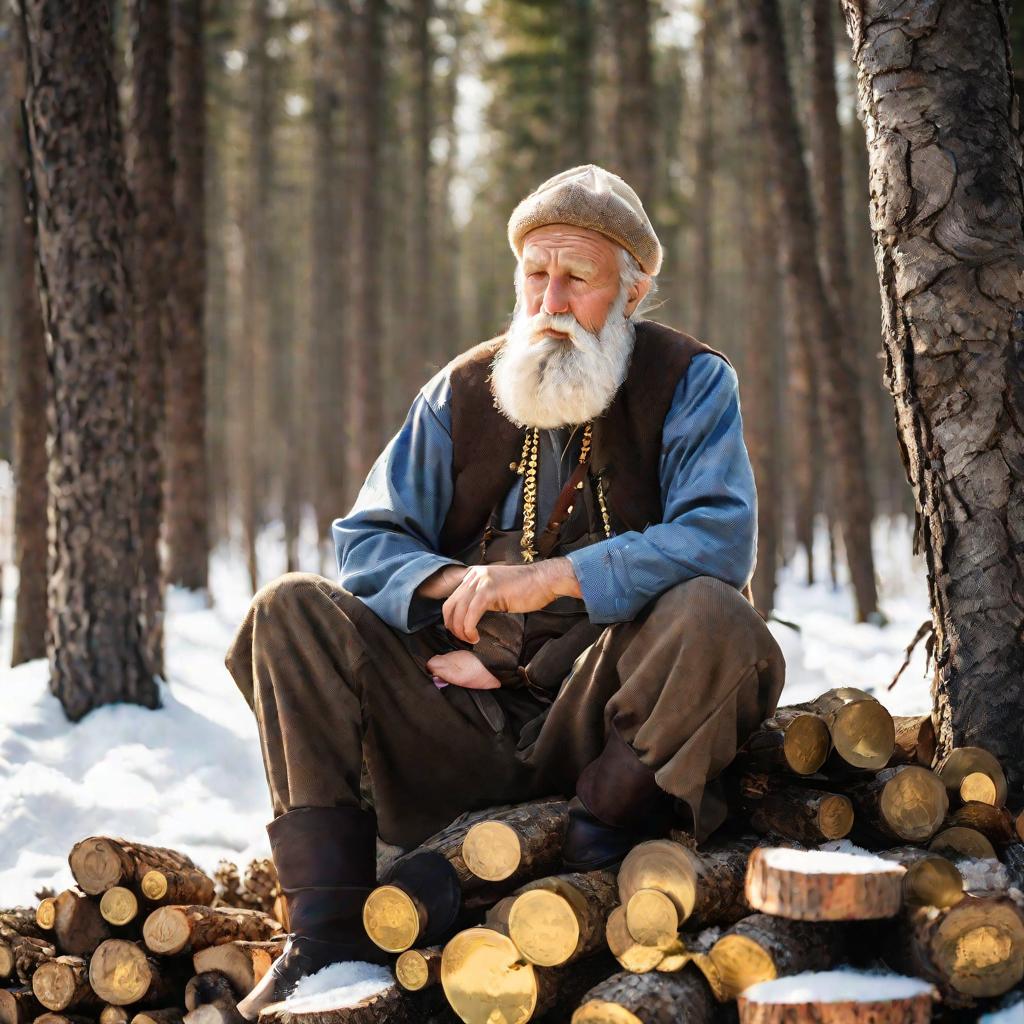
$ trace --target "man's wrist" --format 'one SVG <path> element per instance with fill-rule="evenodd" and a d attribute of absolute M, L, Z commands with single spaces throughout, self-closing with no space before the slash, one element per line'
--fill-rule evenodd
<path fill-rule="evenodd" d="M 468 570 L 467 566 L 460 564 L 448 564 L 435 571 L 416 587 L 414 593 L 417 597 L 444 601 L 455 591 Z"/>
<path fill-rule="evenodd" d="M 567 557 L 559 557 L 539 562 L 534 564 L 546 574 L 546 579 L 551 591 L 556 598 L 563 596 L 581 598 L 582 594 L 573 564 Z"/>

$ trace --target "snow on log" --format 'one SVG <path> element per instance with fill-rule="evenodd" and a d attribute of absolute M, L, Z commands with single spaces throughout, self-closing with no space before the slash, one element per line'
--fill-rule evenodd
<path fill-rule="evenodd" d="M 926 1024 L 930 1021 L 934 991 L 931 985 L 916 978 L 843 970 L 811 972 L 757 983 L 738 996 L 739 1024 Z"/>
<path fill-rule="evenodd" d="M 891 714 L 870 694 L 852 687 L 844 687 L 830 690 L 811 701 L 793 706 L 797 709 L 820 715 L 827 724 L 835 751 L 844 762 L 857 768 L 880 769 L 888 762 L 895 748 L 895 729 Z"/>
<path fill-rule="evenodd" d="M 409 1006 L 388 970 L 384 967 L 351 961 L 331 965 L 302 979 L 288 998 L 263 1008 L 259 1017 L 260 1024 L 386 1024 L 404 1024 L 409 1018 Z"/>
<path fill-rule="evenodd" d="M 765 913 L 796 920 L 815 921 L 866 920 L 894 916 L 902 905 L 904 868 L 899 864 L 876 857 L 816 850 L 810 851 L 763 847 L 754 850 L 749 857 L 745 891 L 750 906 Z"/>
<path fill-rule="evenodd" d="M 676 973 L 636 974 L 625 972 L 618 973 L 600 983 L 585 994 L 579 1007 L 572 1016 L 572 1024 L 649 1024 L 653 1022 L 670 1021 L 676 1024 L 711 1024 L 716 1006 L 705 981 L 693 967 Z"/>
<path fill-rule="evenodd" d="M 812 774 L 822 766 L 832 745 L 827 722 L 819 715 L 794 708 L 778 708 L 774 716 L 764 721 L 743 746 L 737 755 L 745 767 L 760 770 L 788 771 L 800 775 Z"/>
<path fill-rule="evenodd" d="M 169 905 L 158 908 L 149 914 L 143 926 L 143 940 L 152 952 L 165 955 L 173 955 L 237 940 L 266 941 L 281 933 L 281 925 L 277 920 L 258 910 L 227 907 L 210 907 L 203 905 Z"/>
<path fill-rule="evenodd" d="M 186 856 L 170 849 L 136 843 L 123 839 L 95 836 L 76 843 L 69 855 L 69 865 L 77 883 L 84 892 L 90 895 L 100 895 L 113 886 L 121 884 L 129 886 L 140 885 L 146 874 L 153 869 L 183 872 L 198 872 L 196 865 Z"/>

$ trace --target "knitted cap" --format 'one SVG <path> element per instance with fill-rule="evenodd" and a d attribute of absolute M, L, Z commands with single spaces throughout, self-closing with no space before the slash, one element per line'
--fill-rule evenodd
<path fill-rule="evenodd" d="M 653 276 L 658 273 L 662 260 L 661 246 L 637 194 L 622 178 L 596 165 L 588 164 L 571 168 L 547 180 L 517 205 L 508 223 L 508 236 L 510 244 L 517 257 L 521 257 L 523 237 L 534 228 L 552 224 L 566 224 L 599 232 L 621 245 L 634 256 L 644 272 Z"/>

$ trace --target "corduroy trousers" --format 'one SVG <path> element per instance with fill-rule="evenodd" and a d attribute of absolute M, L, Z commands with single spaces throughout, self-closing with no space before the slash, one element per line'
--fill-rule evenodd
<path fill-rule="evenodd" d="M 579 773 L 600 753 L 613 726 L 654 774 L 659 786 L 689 807 L 699 836 L 706 835 L 723 821 L 726 809 L 712 784 L 758 724 L 775 710 L 784 682 L 784 657 L 763 620 L 738 590 L 716 579 L 701 576 L 672 587 L 647 605 L 634 620 L 608 625 L 581 654 L 554 699 L 546 704 L 524 689 L 493 690 L 505 714 L 485 716 L 470 692 L 454 686 L 438 689 L 411 651 L 412 636 L 396 632 L 336 582 L 314 574 L 289 573 L 259 590 L 226 655 L 227 668 L 255 714 L 275 817 L 299 806 L 374 806 L 382 840 L 411 847 L 468 810 L 560 793 L 572 796 Z"/>

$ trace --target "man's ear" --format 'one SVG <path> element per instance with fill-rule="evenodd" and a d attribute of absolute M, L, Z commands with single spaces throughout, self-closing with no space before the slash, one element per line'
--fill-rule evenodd
<path fill-rule="evenodd" d="M 629 292 L 627 303 L 624 310 L 626 317 L 631 316 L 639 304 L 649 292 L 652 284 L 652 279 L 646 275 L 637 283 L 632 286 Z"/>

